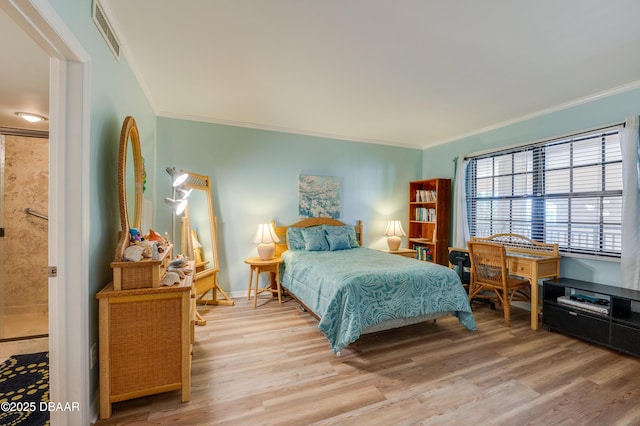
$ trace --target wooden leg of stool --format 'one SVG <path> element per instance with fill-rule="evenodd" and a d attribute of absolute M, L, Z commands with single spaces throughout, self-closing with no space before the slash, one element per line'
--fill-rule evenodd
<path fill-rule="evenodd" d="M 280 281 L 279 277 L 279 273 L 276 272 L 275 275 L 277 290 L 278 300 L 281 305 L 282 302 L 282 294 Z"/>
<path fill-rule="evenodd" d="M 250 300 L 251 293 L 251 289 L 253 278 L 253 274 L 254 270 L 252 266 L 250 269 L 250 274 L 248 287 L 247 300 Z"/>
<path fill-rule="evenodd" d="M 259 282 L 259 278 L 260 272 L 261 271 L 257 270 L 255 276 L 254 295 L 254 310 L 257 306 L 258 288 Z"/>

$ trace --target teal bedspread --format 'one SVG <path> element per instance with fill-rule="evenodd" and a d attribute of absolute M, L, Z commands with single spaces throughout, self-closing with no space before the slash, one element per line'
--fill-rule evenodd
<path fill-rule="evenodd" d="M 368 327 L 388 320 L 419 317 L 425 315 L 450 312 L 457 317 L 460 323 L 469 330 L 475 330 L 476 324 L 464 289 L 455 271 L 440 265 L 388 254 L 368 248 L 354 248 L 349 250 L 331 251 L 287 251 L 283 253 L 284 263 L 281 282 L 283 286 L 310 309 L 320 317 L 319 328 L 327 338 L 334 354 L 359 338 L 362 331 Z"/>

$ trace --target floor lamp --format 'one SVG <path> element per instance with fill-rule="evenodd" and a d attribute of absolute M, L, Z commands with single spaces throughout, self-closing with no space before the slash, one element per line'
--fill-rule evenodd
<path fill-rule="evenodd" d="M 179 187 L 185 182 L 189 175 L 182 170 L 178 171 L 173 167 L 166 167 L 167 173 L 171 176 L 172 188 L 172 198 L 165 198 L 165 203 L 169 204 L 172 208 L 172 242 L 175 246 L 175 218 L 180 215 L 185 211 L 188 202 L 187 199 L 191 191 L 191 190 L 186 191 Z M 179 191 L 182 196 L 177 198 Z"/>

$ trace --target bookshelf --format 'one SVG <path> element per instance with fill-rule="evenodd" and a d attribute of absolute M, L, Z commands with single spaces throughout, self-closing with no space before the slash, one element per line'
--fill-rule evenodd
<path fill-rule="evenodd" d="M 448 265 L 448 250 L 450 238 L 450 223 L 451 183 L 450 179 L 436 178 L 409 182 L 409 229 L 408 233 L 409 249 L 416 250 L 416 258 L 437 263 L 443 265 Z"/>

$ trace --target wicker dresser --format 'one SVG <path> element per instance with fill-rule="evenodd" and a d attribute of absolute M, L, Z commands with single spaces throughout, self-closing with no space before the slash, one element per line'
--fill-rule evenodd
<path fill-rule="evenodd" d="M 99 300 L 100 393 L 100 418 L 105 419 L 111 416 L 113 403 L 143 396 L 180 389 L 182 402 L 190 400 L 191 353 L 195 310 L 195 299 L 191 273 L 177 285 L 116 291 L 112 282 L 96 295 Z"/>

